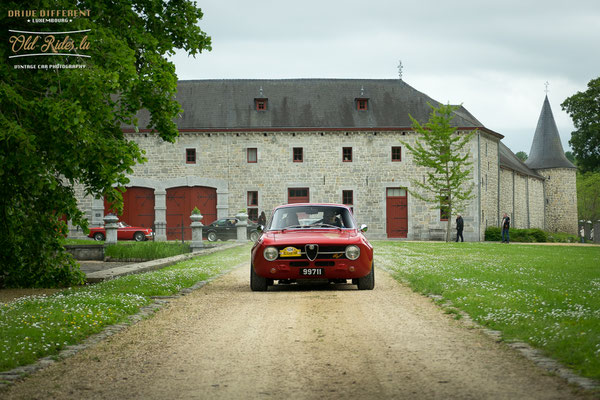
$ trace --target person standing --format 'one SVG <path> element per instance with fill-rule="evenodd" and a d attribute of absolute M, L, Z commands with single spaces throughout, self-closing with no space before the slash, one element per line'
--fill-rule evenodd
<path fill-rule="evenodd" d="M 456 223 L 457 234 L 456 238 L 456 242 L 458 242 L 460 236 L 461 242 L 464 242 L 463 234 L 464 222 L 462 217 L 461 214 L 457 214 Z"/>
<path fill-rule="evenodd" d="M 266 226 L 266 216 L 264 211 L 263 210 L 258 218 L 258 222 L 257 220 L 258 225 Z"/>
<path fill-rule="evenodd" d="M 503 242 L 509 243 L 509 234 L 510 222 L 510 218 L 505 212 L 501 223 L 502 234 L 501 232 L 502 238 L 502 242 L 505 243 Z"/>

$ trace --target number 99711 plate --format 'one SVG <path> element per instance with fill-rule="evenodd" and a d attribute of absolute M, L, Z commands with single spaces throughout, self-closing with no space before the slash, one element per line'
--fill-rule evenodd
<path fill-rule="evenodd" d="M 303 276 L 320 276 L 324 275 L 324 268 L 301 268 L 300 271 L 300 275 Z"/>

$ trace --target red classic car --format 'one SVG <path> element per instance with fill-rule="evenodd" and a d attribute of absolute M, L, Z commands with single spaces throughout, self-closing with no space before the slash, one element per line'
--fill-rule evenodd
<path fill-rule="evenodd" d="M 130 226 L 123 222 L 118 222 L 117 236 L 117 240 L 129 240 L 142 241 L 147 240 L 153 238 L 153 233 L 152 229 L 148 228 L 134 226 Z M 98 241 L 102 241 L 106 239 L 106 232 L 104 227 L 92 227 L 87 237 L 93 238 Z"/>
<path fill-rule="evenodd" d="M 353 284 L 357 285 L 359 290 L 371 290 L 374 286 L 374 273 L 373 248 L 363 234 L 367 228 L 365 224 L 358 228 L 351 212 L 347 206 L 334 204 L 291 204 L 276 207 L 266 227 L 258 227 L 262 234 L 251 250 L 250 286 L 253 291 L 264 291 L 277 280 L 279 285 L 293 283 L 305 279 L 323 279 L 335 283 L 347 283 L 347 279 L 351 279 Z"/>

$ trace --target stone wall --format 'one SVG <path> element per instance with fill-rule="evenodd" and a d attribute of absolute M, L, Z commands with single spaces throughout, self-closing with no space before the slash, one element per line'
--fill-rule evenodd
<path fill-rule="evenodd" d="M 529 209 L 527 192 L 528 188 L 528 177 L 515 172 L 512 173 L 513 180 L 513 209 L 512 226 L 519 229 L 529 228 L 529 217 L 528 213 Z"/>
<path fill-rule="evenodd" d="M 529 183 L 528 189 L 529 199 L 529 215 L 530 227 L 533 228 L 545 229 L 544 202 L 544 182 L 543 180 L 530 177 L 528 181 Z"/>
<path fill-rule="evenodd" d="M 498 226 L 498 184 L 499 164 L 498 139 L 486 133 L 481 133 L 479 154 L 481 158 L 480 166 L 481 174 L 479 181 L 481 193 L 481 213 L 482 235 L 481 240 L 483 240 L 483 235 L 487 226 Z"/>
<path fill-rule="evenodd" d="M 545 218 L 546 230 L 550 232 L 564 232 L 573 234 L 577 234 L 577 204 L 576 181 L 576 170 L 565 168 L 553 168 L 536 170 L 537 173 L 545 177 L 545 199 L 546 203 L 545 212 Z"/>
<path fill-rule="evenodd" d="M 135 166 L 131 184 L 139 180 L 168 181 L 183 177 L 198 177 L 226 182 L 226 203 L 219 201 L 219 217 L 247 208 L 247 191 L 258 191 L 259 211 L 265 210 L 268 218 L 273 207 L 287 202 L 289 188 L 308 188 L 311 202 L 342 203 L 342 190 L 353 190 L 355 215 L 358 222 L 368 224 L 370 237 L 386 237 L 386 189 L 400 187 L 414 190 L 412 179 L 423 180 L 425 169 L 414 165 L 411 156 L 402 142 L 415 143 L 415 133 L 395 131 L 312 131 L 308 132 L 211 132 L 183 133 L 175 144 L 165 143 L 149 134 L 129 134 L 129 138 L 136 141 L 146 152 L 147 163 Z M 427 239 L 431 230 L 445 228 L 445 223 L 440 220 L 439 210 L 408 194 L 408 239 Z M 477 241 L 478 227 L 476 201 L 472 201 L 465 215 L 465 237 Z M 402 161 L 394 163 L 391 159 L 391 146 L 402 146 Z M 197 160 L 195 164 L 186 164 L 185 152 L 189 147 L 196 150 Z M 353 162 L 342 162 L 342 147 L 352 147 Z M 303 163 L 293 162 L 293 147 L 303 147 Z M 257 163 L 247 163 L 248 148 L 257 148 Z"/>
<path fill-rule="evenodd" d="M 541 179 L 530 176 L 523 175 L 509 169 L 501 168 L 500 217 L 506 212 L 511 218 L 511 225 L 516 228 L 522 229 L 529 228 L 537 228 L 544 229 L 544 203 L 543 199 L 544 187 L 544 183 Z"/>
<path fill-rule="evenodd" d="M 500 168 L 500 188 L 499 201 L 500 199 L 499 216 L 500 220 L 497 221 L 496 226 L 499 226 L 504 213 L 508 214 L 512 220 L 513 216 L 513 171 L 504 168 Z"/>
<path fill-rule="evenodd" d="M 154 135 L 141 133 L 126 135 L 146 151 L 148 162 L 135 166 L 130 185 L 155 188 L 155 216 L 157 222 L 165 221 L 165 199 L 166 189 L 179 186 L 206 186 L 217 188 L 217 217 L 232 215 L 247 207 L 247 192 L 258 191 L 258 208 L 269 216 L 273 207 L 287 202 L 289 188 L 308 188 L 311 202 L 342 203 L 342 190 L 353 190 L 353 206 L 357 222 L 369 224 L 369 237 L 386 238 L 386 188 L 404 188 L 416 190 L 413 180 L 423 181 L 426 172 L 424 167 L 416 167 L 404 143 L 415 144 L 416 133 L 403 131 L 331 131 L 248 132 L 182 132 L 176 143 L 166 143 Z M 463 212 L 465 240 L 482 240 L 486 226 L 498 226 L 502 213 L 507 211 L 516 227 L 543 227 L 548 218 L 544 213 L 544 183 L 539 179 L 522 175 L 499 167 L 498 139 L 484 132 L 474 135 L 469 148 L 473 162 L 471 180 L 475 197 Z M 429 240 L 432 234 L 446 229 L 446 221 L 440 221 L 440 210 L 408 193 L 408 239 Z M 92 224 L 101 224 L 103 201 L 83 196 L 83 190 L 77 189 L 81 209 L 86 211 Z M 559 170 L 554 181 L 558 183 L 562 175 L 572 173 L 572 187 L 560 186 L 559 199 L 575 192 L 574 172 Z M 402 160 L 398 163 L 391 160 L 392 146 L 402 146 Z M 342 147 L 352 147 L 353 162 L 343 162 Z M 293 147 L 303 148 L 303 162 L 293 162 Z M 186 163 L 186 149 L 196 149 L 196 163 Z M 247 157 L 249 147 L 257 149 L 257 163 L 249 163 Z M 577 204 L 572 194 L 556 204 Z M 569 221 L 571 217 L 554 212 L 552 219 Z M 576 205 L 574 206 L 574 228 L 558 222 L 554 225 L 576 230 Z M 554 196 L 556 191 L 546 192 L 546 197 Z"/>

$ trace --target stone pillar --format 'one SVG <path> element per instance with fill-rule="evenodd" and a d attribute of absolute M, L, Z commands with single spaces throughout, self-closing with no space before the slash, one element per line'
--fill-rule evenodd
<path fill-rule="evenodd" d="M 105 244 L 117 244 L 117 231 L 118 227 L 117 223 L 119 218 L 113 214 L 109 214 L 104 217 L 105 229 L 106 235 Z"/>
<path fill-rule="evenodd" d="M 589 240 L 590 238 L 591 231 L 593 228 L 593 222 L 588 220 L 584 222 L 584 228 L 585 240 Z"/>
<path fill-rule="evenodd" d="M 593 227 L 593 242 L 596 244 L 600 244 L 600 220 L 598 220 L 594 222 Z"/>
<path fill-rule="evenodd" d="M 224 189 L 217 188 L 217 219 L 228 217 L 229 215 L 229 194 L 228 190 Z"/>
<path fill-rule="evenodd" d="M 166 190 L 155 190 L 154 194 L 155 198 L 155 220 L 154 224 L 155 234 L 154 241 L 167 241 L 166 230 Z"/>
<path fill-rule="evenodd" d="M 100 226 L 103 224 L 104 208 L 104 198 L 92 198 L 92 205 L 91 226 Z"/>
<path fill-rule="evenodd" d="M 237 228 L 237 241 L 246 241 L 248 240 L 247 233 L 247 228 L 248 224 L 247 223 L 248 215 L 243 212 L 241 212 L 235 216 L 239 221 L 236 226 Z"/>
<path fill-rule="evenodd" d="M 202 249 L 204 246 L 202 239 L 202 231 L 203 225 L 201 221 L 203 219 L 203 215 L 199 214 L 191 214 L 190 218 L 192 222 L 191 223 L 192 236 L 191 249 L 192 252 Z"/>

